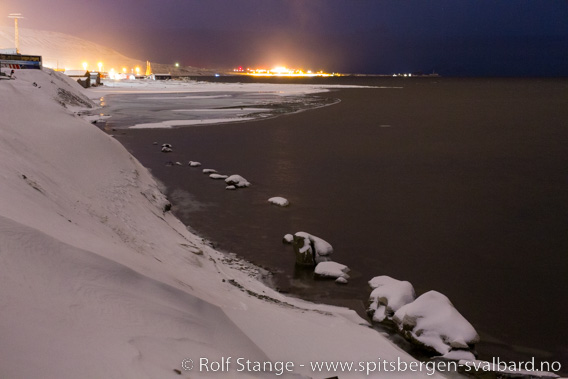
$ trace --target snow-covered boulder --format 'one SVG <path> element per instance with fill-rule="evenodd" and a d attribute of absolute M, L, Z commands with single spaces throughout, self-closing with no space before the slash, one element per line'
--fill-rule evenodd
<path fill-rule="evenodd" d="M 208 176 L 212 179 L 226 179 L 227 177 L 227 175 L 217 174 L 218 173 L 213 173 Z"/>
<path fill-rule="evenodd" d="M 329 243 L 322 239 L 305 232 L 296 232 L 293 238 L 293 245 L 296 257 L 296 263 L 302 265 L 307 265 L 314 266 L 319 263 L 330 260 L 330 256 L 333 252 L 333 248 Z"/>
<path fill-rule="evenodd" d="M 325 278 L 332 278 L 336 279 L 341 277 L 347 279 L 350 277 L 347 274 L 349 268 L 342 264 L 336 262 L 330 261 L 323 262 L 319 262 L 315 268 L 314 273 L 316 277 Z"/>
<path fill-rule="evenodd" d="M 285 207 L 289 205 L 289 201 L 285 198 L 281 197 L 273 197 L 269 199 L 268 198 L 268 202 L 282 207 Z"/>
<path fill-rule="evenodd" d="M 286 234 L 283 238 L 283 242 L 286 243 L 290 244 L 294 242 L 293 241 L 294 239 L 292 234 Z"/>
<path fill-rule="evenodd" d="M 228 190 L 234 190 L 238 189 L 233 185 L 229 185 L 231 186 L 226 186 L 225 189 Z"/>
<path fill-rule="evenodd" d="M 368 282 L 370 286 L 373 290 L 370 295 L 369 302 L 368 313 L 372 316 L 372 320 L 376 322 L 382 322 L 386 319 L 391 319 L 395 312 L 403 306 L 414 301 L 416 297 L 412 284 L 407 281 L 402 281 L 386 276 L 376 276 Z"/>
<path fill-rule="evenodd" d="M 249 187 L 251 183 L 246 180 L 246 179 L 239 175 L 231 175 L 225 179 L 225 182 L 229 185 L 233 185 L 237 187 L 238 188 L 242 188 Z"/>
<path fill-rule="evenodd" d="M 173 150 L 172 145 L 170 144 L 163 144 L 161 150 L 163 152 L 172 152 Z"/>
<path fill-rule="evenodd" d="M 338 284 L 347 284 L 348 282 L 348 280 L 344 277 L 339 277 L 334 281 Z"/>
<path fill-rule="evenodd" d="M 448 360 L 454 360 L 459 361 L 463 360 L 472 361 L 476 360 L 475 356 L 471 351 L 467 350 L 452 350 L 446 354 L 445 354 L 441 357 Z"/>
<path fill-rule="evenodd" d="M 217 173 L 218 171 L 214 169 L 204 169 L 202 170 L 203 174 L 208 174 Z"/>
<path fill-rule="evenodd" d="M 191 167 L 197 167 L 201 166 L 201 163 L 199 162 L 193 161 L 189 161 L 188 165 Z"/>
<path fill-rule="evenodd" d="M 393 319 L 404 336 L 410 340 L 445 355 L 454 350 L 466 350 L 471 349 L 473 345 L 479 341 L 479 336 L 473 327 L 455 308 L 446 296 L 436 291 L 430 291 L 418 297 L 414 302 L 405 305 L 395 312 Z"/>

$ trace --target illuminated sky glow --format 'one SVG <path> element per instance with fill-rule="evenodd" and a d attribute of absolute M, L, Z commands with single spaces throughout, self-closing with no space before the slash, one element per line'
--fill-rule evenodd
<path fill-rule="evenodd" d="M 333 72 L 351 72 L 391 74 L 396 72 L 435 71 L 444 75 L 568 75 L 568 2 L 563 0 L 307 0 L 123 0 L 119 1 L 99 0 L 93 3 L 71 0 L 59 0 L 56 5 L 35 0 L 3 0 L 0 6 L 0 25 L 9 25 L 8 13 L 20 12 L 26 17 L 19 26 L 69 33 L 113 48 L 132 58 L 164 63 L 180 62 L 184 65 L 230 69 L 240 66 L 251 67 L 272 67 L 281 65 Z"/>

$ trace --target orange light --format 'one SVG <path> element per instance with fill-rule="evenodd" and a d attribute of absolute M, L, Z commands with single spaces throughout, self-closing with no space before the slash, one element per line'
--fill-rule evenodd
<path fill-rule="evenodd" d="M 245 74 L 253 76 L 272 76 L 295 77 L 318 77 L 341 76 L 338 74 L 332 73 L 334 74 L 327 73 L 321 70 L 316 73 L 310 70 L 298 69 L 291 69 L 284 66 L 277 66 L 269 70 L 257 68 L 258 69 L 252 69 L 248 68 Z"/>

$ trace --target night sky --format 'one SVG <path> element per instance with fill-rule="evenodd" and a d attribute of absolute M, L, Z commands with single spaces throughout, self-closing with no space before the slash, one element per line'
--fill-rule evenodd
<path fill-rule="evenodd" d="M 2 0 L 0 14 L 20 12 L 26 17 L 20 26 L 68 33 L 114 48 L 133 58 L 163 63 L 179 62 L 184 65 L 222 69 L 237 67 L 272 67 L 277 65 L 334 72 L 390 74 L 400 72 L 436 72 L 446 76 L 568 76 L 568 0 L 560 0 L 329 0 L 103 0 L 89 1 L 59 0 L 55 2 L 32 0 Z M 10 25 L 11 20 L 3 16 L 0 25 Z"/>

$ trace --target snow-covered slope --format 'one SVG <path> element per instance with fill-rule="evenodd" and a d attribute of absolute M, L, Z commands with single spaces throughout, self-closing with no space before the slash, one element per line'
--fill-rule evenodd
<path fill-rule="evenodd" d="M 25 54 L 42 56 L 44 67 L 77 70 L 83 69 L 83 62 L 87 62 L 90 70 L 98 70 L 98 63 L 102 62 L 104 71 L 108 71 L 112 68 L 119 72 L 123 67 L 131 70 L 138 66 L 144 73 L 146 68 L 146 62 L 128 57 L 108 47 L 67 34 L 56 32 L 23 28 L 19 28 L 20 53 Z M 158 62 L 152 62 L 153 73 L 170 73 L 175 76 L 204 75 L 212 75 L 219 71 L 216 70 L 186 66 L 176 67 L 172 64 L 166 64 Z M 0 26 L 0 48 L 14 48 L 14 27 Z"/>
<path fill-rule="evenodd" d="M 165 209 L 167 203 L 150 174 L 115 140 L 73 113 L 74 106 L 88 106 L 89 102 L 77 84 L 52 71 L 21 70 L 16 73 L 17 79 L 0 81 L 0 239 L 0 378 L 168 378 L 189 377 L 215 377 L 199 371 L 199 359 L 205 357 L 217 361 L 232 356 L 231 370 L 237 370 L 236 357 L 257 361 L 289 361 L 295 364 L 293 373 L 316 377 L 358 377 L 357 373 L 313 373 L 309 361 L 353 361 L 402 360 L 408 362 L 414 360 L 364 323 L 353 311 L 289 299 L 270 289 L 251 277 L 252 273 L 222 263 L 223 256 L 205 244 Z M 192 371 L 183 371 L 181 364 L 186 357 L 196 362 Z M 403 372 L 395 376 L 417 377 L 418 372 Z M 248 372 L 234 373 L 225 377 L 249 377 Z"/>

